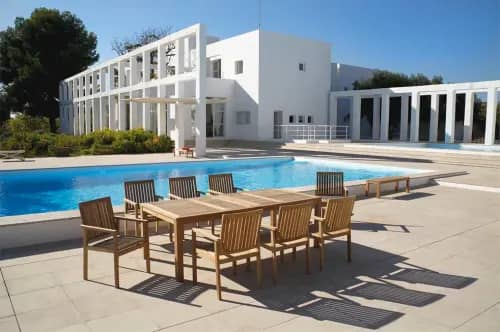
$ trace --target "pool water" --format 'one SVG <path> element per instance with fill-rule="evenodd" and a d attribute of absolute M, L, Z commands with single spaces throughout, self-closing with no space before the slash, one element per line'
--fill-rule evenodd
<path fill-rule="evenodd" d="M 0 216 L 6 216 L 78 209 L 79 202 L 106 196 L 111 196 L 113 204 L 123 204 L 123 182 L 131 180 L 154 179 L 158 195 L 166 196 L 168 189 L 168 177 L 196 175 L 199 190 L 208 191 L 208 174 L 232 173 L 236 186 L 249 189 L 282 188 L 315 185 L 317 171 L 343 171 L 345 181 L 364 179 L 392 175 L 402 175 L 418 172 L 418 170 L 341 162 L 311 158 L 278 157 L 280 158 L 260 158 L 208 161 L 181 162 L 132 165 L 80 167 L 15 171 L 0 171 Z"/>

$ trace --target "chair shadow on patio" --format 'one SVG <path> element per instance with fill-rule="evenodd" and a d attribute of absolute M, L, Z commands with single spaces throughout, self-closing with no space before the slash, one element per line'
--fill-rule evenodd
<path fill-rule="evenodd" d="M 353 220 L 351 226 L 353 230 L 360 231 L 379 232 L 383 231 L 392 232 L 411 233 L 410 228 L 421 227 L 423 226 L 415 225 L 393 224 L 378 223 L 376 222 L 371 222 L 359 221 Z"/>
<path fill-rule="evenodd" d="M 232 286 L 223 282 L 224 300 L 230 303 L 309 317 L 319 320 L 330 321 L 370 329 L 378 329 L 402 317 L 405 313 L 377 307 L 377 301 L 366 305 L 366 300 L 375 300 L 415 307 L 424 307 L 442 299 L 446 295 L 420 290 L 414 290 L 401 286 L 401 282 L 414 283 L 456 289 L 464 288 L 478 279 L 470 277 L 444 274 L 406 263 L 406 257 L 379 250 L 353 243 L 353 263 L 346 263 L 344 256 L 345 241 L 335 241 L 327 245 L 326 264 L 323 272 L 318 271 L 318 251 L 312 250 L 312 270 L 310 276 L 304 273 L 302 252 L 297 252 L 297 261 L 292 261 L 292 255 L 286 255 L 285 262 L 279 265 L 280 275 L 277 286 L 271 286 L 271 263 L 269 258 L 263 259 L 264 285 L 260 290 L 255 279 L 254 262 L 251 267 L 252 272 L 244 272 L 244 266 L 238 266 L 238 274 L 233 276 L 231 265 L 222 270 L 223 277 L 231 280 Z M 161 275 L 155 275 L 132 287 L 130 291 L 148 296 L 197 306 L 197 297 L 210 290 L 206 296 L 213 296 L 213 301 L 217 301 L 213 284 L 207 283 L 192 284 L 190 280 L 180 283 L 173 278 Z M 212 267 L 202 269 L 209 276 L 207 280 L 215 279 L 215 274 Z M 186 269 L 190 268 L 190 264 L 185 264 Z M 233 286 L 237 283 L 238 289 Z M 397 281 L 398 285 L 391 283 Z"/>

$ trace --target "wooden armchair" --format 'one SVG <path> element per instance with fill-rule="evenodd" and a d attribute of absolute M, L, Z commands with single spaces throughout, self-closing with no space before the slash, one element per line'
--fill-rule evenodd
<path fill-rule="evenodd" d="M 181 177 L 169 178 L 169 199 L 186 199 L 200 197 L 203 193 L 197 189 L 196 178 L 195 176 L 189 176 L 185 177 Z"/>
<path fill-rule="evenodd" d="M 214 195 L 221 194 L 225 194 L 234 193 L 238 191 L 242 191 L 242 188 L 235 187 L 233 181 L 233 177 L 231 173 L 226 174 L 216 174 L 208 176 L 209 182 L 209 193 Z"/>
<path fill-rule="evenodd" d="M 317 172 L 317 177 L 315 195 L 320 196 L 325 196 L 348 197 L 348 190 L 344 186 L 344 179 L 343 172 Z M 323 205 L 326 205 L 326 201 L 323 201 Z"/>
<path fill-rule="evenodd" d="M 83 279 L 88 281 L 88 251 L 91 250 L 113 253 L 114 257 L 114 271 L 115 287 L 119 289 L 119 256 L 126 254 L 139 248 L 144 248 L 144 256 L 146 260 L 146 269 L 149 274 L 150 270 L 150 263 L 147 220 L 140 219 L 124 216 L 114 215 L 110 198 L 107 197 L 80 203 L 79 206 L 82 223 L 81 226 L 83 233 Z M 143 237 L 121 235 L 119 231 L 120 220 L 132 221 L 139 223 L 143 226 Z"/>
<path fill-rule="evenodd" d="M 318 241 L 320 248 L 320 270 L 323 270 L 325 252 L 324 254 L 324 242 L 327 240 L 343 236 L 347 236 L 347 260 L 351 262 L 351 218 L 355 200 L 354 196 L 328 200 L 327 203 L 326 210 L 323 217 L 313 217 L 318 223 L 318 231 L 311 234 L 312 237 Z"/>
<path fill-rule="evenodd" d="M 222 224 L 220 236 L 216 236 L 205 229 L 195 228 L 192 229 L 192 236 L 193 246 L 192 253 L 193 283 L 197 284 L 197 256 L 199 255 L 208 257 L 214 261 L 216 272 L 216 287 L 218 299 L 221 300 L 221 288 L 220 265 L 231 261 L 234 269 L 238 260 L 247 259 L 247 267 L 249 267 L 250 257 L 256 257 L 257 269 L 257 277 L 260 288 L 262 282 L 261 261 L 259 241 L 260 243 L 260 229 L 262 217 L 262 210 L 255 210 L 247 212 L 222 215 Z M 198 234 L 206 238 L 214 243 L 213 250 L 208 250 L 197 247 L 196 238 Z"/>
<path fill-rule="evenodd" d="M 125 213 L 133 213 L 137 219 L 141 217 L 140 206 L 141 203 L 156 202 L 165 198 L 156 194 L 154 180 L 150 179 L 148 180 L 130 181 L 124 182 L 124 188 L 125 196 L 124 201 L 125 209 Z M 149 220 L 155 222 L 155 231 L 158 232 L 159 222 L 157 218 L 152 218 Z M 170 223 L 169 233 L 170 241 L 172 242 L 173 227 Z M 125 235 L 127 229 L 125 226 Z M 138 234 L 136 228 L 136 236 Z"/>
<path fill-rule="evenodd" d="M 304 245 L 306 249 L 306 273 L 310 273 L 309 231 L 312 209 L 312 205 L 308 204 L 300 204 L 281 206 L 278 213 L 276 226 L 272 226 L 262 225 L 261 228 L 270 230 L 271 234 L 271 240 L 267 243 L 262 243 L 262 247 L 272 252 L 273 282 L 276 283 L 277 277 L 277 262 L 276 253 L 280 250 L 282 259 L 285 248 L 286 249 L 292 248 L 294 260 L 297 247 Z"/>

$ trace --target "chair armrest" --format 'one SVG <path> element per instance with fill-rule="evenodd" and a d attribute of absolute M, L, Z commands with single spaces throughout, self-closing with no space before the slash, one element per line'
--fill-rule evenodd
<path fill-rule="evenodd" d="M 221 241 L 220 240 L 220 238 L 211 233 L 211 231 L 205 229 L 199 228 L 192 228 L 192 232 L 199 234 L 204 237 L 215 242 Z"/>
<path fill-rule="evenodd" d="M 261 224 L 261 228 L 264 229 L 271 231 L 277 231 L 278 228 L 275 226 L 268 225 L 264 224 Z"/>
<path fill-rule="evenodd" d="M 197 193 L 199 196 L 203 195 L 207 195 L 207 193 L 202 191 L 197 191 Z"/>
<path fill-rule="evenodd" d="M 166 198 L 163 196 L 159 195 L 155 195 L 155 198 L 158 200 L 163 200 Z"/>
<path fill-rule="evenodd" d="M 316 216 L 312 216 L 312 220 L 315 221 L 324 222 L 325 220 L 325 218 Z"/>
<path fill-rule="evenodd" d="M 178 199 L 183 199 L 182 197 L 169 193 L 169 199 L 180 200 Z"/>
<path fill-rule="evenodd" d="M 219 195 L 223 194 L 223 193 L 210 189 L 208 191 L 209 194 L 214 195 Z"/>
<path fill-rule="evenodd" d="M 134 206 L 138 206 L 140 204 L 132 200 L 125 198 L 124 197 L 124 202 Z"/>
<path fill-rule="evenodd" d="M 118 230 L 114 229 L 105 228 L 94 226 L 81 224 L 80 227 L 85 231 L 92 231 L 101 232 L 105 233 L 114 234 L 118 233 Z"/>
<path fill-rule="evenodd" d="M 138 222 L 142 223 L 147 222 L 149 221 L 146 219 L 135 218 L 133 217 L 122 215 L 114 215 L 115 220 L 120 220 L 131 221 Z"/>

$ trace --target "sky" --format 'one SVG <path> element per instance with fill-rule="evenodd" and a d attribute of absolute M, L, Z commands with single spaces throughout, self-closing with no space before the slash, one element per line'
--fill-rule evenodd
<path fill-rule="evenodd" d="M 408 74 L 421 73 L 429 76 L 443 75 L 445 82 L 457 82 L 491 80 L 500 80 L 500 0 L 294 0 L 260 0 L 260 23 L 263 30 L 279 32 L 329 42 L 332 46 L 332 61 L 372 68 L 385 69 Z M 33 9 L 41 6 L 71 11 L 82 19 L 88 30 L 97 33 L 100 61 L 115 57 L 110 45 L 114 38 L 127 37 L 148 27 L 160 27 L 171 26 L 175 31 L 196 23 L 206 24 L 208 34 L 224 38 L 257 29 L 259 24 L 259 0 L 98 0 L 0 0 L 0 31 L 12 25 L 16 16 L 28 17 Z"/>

